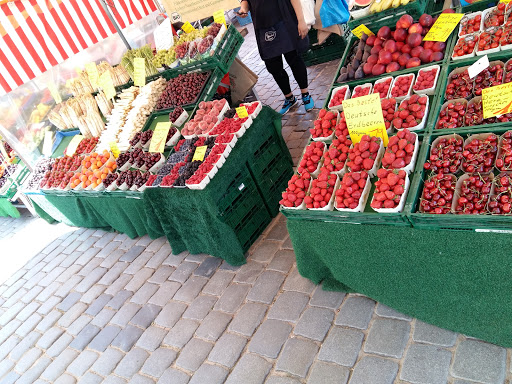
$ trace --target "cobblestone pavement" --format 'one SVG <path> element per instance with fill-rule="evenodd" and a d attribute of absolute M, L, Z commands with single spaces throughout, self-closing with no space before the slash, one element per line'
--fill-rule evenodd
<path fill-rule="evenodd" d="M 64 232 L 48 237 L 39 236 L 35 244 L 40 247 L 33 257 L 0 286 L 0 383 L 131 383 L 250 384 L 254 383 L 285 384 L 311 383 L 322 384 L 451 383 L 511 383 L 509 350 L 434 327 L 402 314 L 361 295 L 324 291 L 299 275 L 284 217 L 279 215 L 249 251 L 247 265 L 234 267 L 207 255 L 174 254 L 166 240 L 144 237 L 133 240 L 122 234 L 101 231 L 51 226 Z M 6 257 L 4 246 L 17 237 L 33 238 L 32 223 L 42 221 L 24 217 L 16 220 L 0 218 L 0 245 L 2 260 L 15 254 L 13 248 Z M 300 107 L 287 117 L 284 131 L 288 144 L 305 139 L 306 123 L 315 113 L 307 114 Z M 333 71 L 333 63 L 309 69 L 319 84 Z M 33 244 L 17 241 L 17 252 L 28 252 Z M 279 97 L 267 89 L 267 103 Z"/>

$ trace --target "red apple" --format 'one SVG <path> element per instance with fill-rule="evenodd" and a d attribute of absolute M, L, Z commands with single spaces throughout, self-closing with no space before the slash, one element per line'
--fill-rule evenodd
<path fill-rule="evenodd" d="M 418 58 L 412 57 L 407 63 L 406 68 L 411 68 L 416 67 L 421 65 L 421 60 Z"/>
<path fill-rule="evenodd" d="M 398 50 L 400 51 L 402 47 L 403 47 L 405 43 L 403 42 L 398 42 L 396 43 L 397 49 Z"/>
<path fill-rule="evenodd" d="M 376 64 L 372 69 L 372 73 L 374 76 L 378 76 L 383 74 L 385 71 L 385 66 L 381 64 Z"/>
<path fill-rule="evenodd" d="M 379 53 L 379 58 L 377 63 L 386 65 L 390 63 L 392 59 L 392 57 L 391 53 L 385 50 L 381 50 Z"/>
<path fill-rule="evenodd" d="M 408 53 L 404 53 L 399 57 L 398 62 L 401 66 L 406 66 L 407 63 L 411 57 Z"/>
<path fill-rule="evenodd" d="M 383 45 L 385 40 L 384 40 L 380 38 L 376 38 L 374 44 L 374 46 L 381 46 Z"/>
<path fill-rule="evenodd" d="M 419 23 L 424 27 L 430 27 L 433 23 L 433 19 L 431 15 L 427 14 L 422 14 L 419 19 Z"/>
<path fill-rule="evenodd" d="M 407 30 L 402 28 L 399 28 L 394 31 L 393 36 L 395 41 L 400 42 L 398 41 L 402 42 L 406 40 L 408 34 Z"/>
<path fill-rule="evenodd" d="M 417 57 L 419 58 L 421 54 L 424 50 L 423 47 L 419 46 L 413 48 L 410 53 L 412 57 Z"/>
<path fill-rule="evenodd" d="M 415 23 L 409 27 L 408 32 L 410 34 L 417 33 L 421 35 L 422 31 L 423 33 L 423 28 L 419 23 Z"/>
<path fill-rule="evenodd" d="M 434 42 L 432 41 L 424 41 L 423 46 L 425 49 L 429 49 L 433 50 L 433 48 Z"/>
<path fill-rule="evenodd" d="M 428 49 L 424 49 L 420 54 L 419 57 L 423 64 L 424 63 L 430 63 L 432 60 L 432 54 L 433 54 L 432 50 Z M 420 47 L 417 47 L 414 49 L 418 48 Z"/>
<path fill-rule="evenodd" d="M 382 39 L 389 39 L 391 36 L 391 30 L 389 27 L 385 26 L 384 26 L 380 28 L 377 34 L 377 36 L 381 38 Z"/>
<path fill-rule="evenodd" d="M 398 71 L 400 69 L 400 65 L 396 62 L 392 62 L 386 66 L 386 72 L 389 73 L 396 71 Z"/>
<path fill-rule="evenodd" d="M 412 16 L 405 14 L 407 15 L 404 15 L 398 20 L 396 24 L 396 28 L 403 28 L 407 29 L 408 28 L 413 24 L 413 20 Z"/>
<path fill-rule="evenodd" d="M 412 48 L 416 47 L 421 45 L 422 41 L 422 37 L 420 33 L 410 33 L 407 39 L 407 44 Z"/>
<path fill-rule="evenodd" d="M 384 45 L 384 50 L 391 53 L 395 52 L 397 50 L 396 43 L 394 40 L 387 40 Z"/>

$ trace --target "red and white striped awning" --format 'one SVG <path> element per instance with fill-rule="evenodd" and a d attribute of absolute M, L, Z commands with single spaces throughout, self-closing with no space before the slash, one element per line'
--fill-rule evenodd
<path fill-rule="evenodd" d="M 0 4 L 0 95 L 7 93 L 81 51 L 95 44 L 116 32 L 115 28 L 102 7 L 99 0 L 15 0 Z M 121 30 L 127 26 L 157 10 L 153 0 L 107 0 L 110 9 Z"/>

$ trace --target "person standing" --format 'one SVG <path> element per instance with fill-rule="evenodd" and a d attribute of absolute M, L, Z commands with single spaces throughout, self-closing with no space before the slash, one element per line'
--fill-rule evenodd
<path fill-rule="evenodd" d="M 309 48 L 308 30 L 304 17 L 300 0 L 242 0 L 238 15 L 245 18 L 250 10 L 253 22 L 258 49 L 261 57 L 265 64 L 268 71 L 273 77 L 286 98 L 279 113 L 285 114 L 298 102 L 291 89 L 288 74 L 284 69 L 282 58 L 283 54 L 291 69 L 294 77 L 298 84 L 301 91 L 302 101 L 307 112 L 314 108 L 314 101 L 308 91 L 308 80 L 306 66 L 302 57 L 302 53 Z"/>

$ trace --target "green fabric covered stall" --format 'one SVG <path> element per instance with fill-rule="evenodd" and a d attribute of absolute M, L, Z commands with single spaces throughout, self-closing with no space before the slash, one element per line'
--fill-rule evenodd
<path fill-rule="evenodd" d="M 402 226 L 372 225 L 360 225 L 288 218 L 287 225 L 296 256 L 299 273 L 317 283 L 323 281 L 326 289 L 357 291 L 397 310 L 431 324 L 512 348 L 512 280 L 510 276 L 512 269 L 512 259 L 510 253 L 512 242 L 510 234 L 496 233 L 481 233 L 473 231 L 445 231 L 423 230 Z"/>
<path fill-rule="evenodd" d="M 11 217 L 16 218 L 20 217 L 20 214 L 16 207 L 14 207 L 10 201 L 6 198 L 1 198 L 0 196 L 0 217 Z"/>

